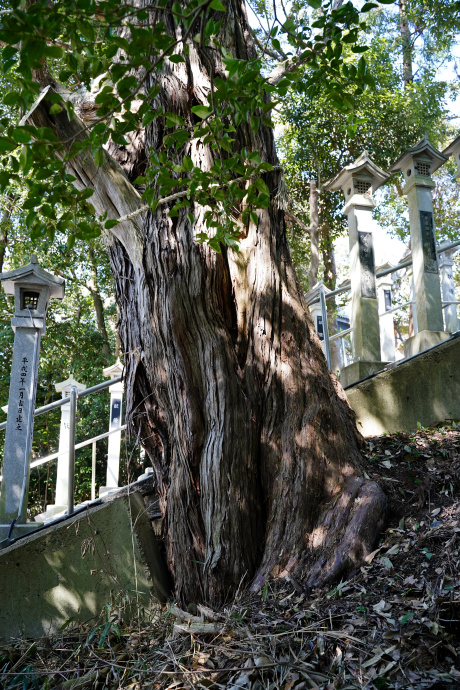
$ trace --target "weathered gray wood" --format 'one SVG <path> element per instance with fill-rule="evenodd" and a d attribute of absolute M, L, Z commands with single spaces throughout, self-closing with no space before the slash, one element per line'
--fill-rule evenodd
<path fill-rule="evenodd" d="M 99 216 L 106 214 L 109 219 L 116 219 L 129 214 L 143 206 L 140 195 L 127 178 L 120 165 L 105 150 L 103 167 L 97 167 L 89 151 L 68 159 L 67 168 L 69 173 L 76 177 L 75 187 L 80 190 L 91 188 L 95 191 L 90 201 Z M 26 116 L 27 123 L 40 127 L 50 127 L 64 144 L 66 153 L 71 151 L 73 143 L 84 141 L 87 137 L 87 127 L 77 115 L 70 122 L 65 110 L 58 114 L 51 115 L 49 111 L 52 105 L 44 96 L 39 98 L 33 108 Z M 123 245 L 136 269 L 142 272 L 142 247 L 143 241 L 142 230 L 144 213 L 131 220 L 121 223 L 105 233 L 106 240 L 110 244 L 114 237 Z"/>

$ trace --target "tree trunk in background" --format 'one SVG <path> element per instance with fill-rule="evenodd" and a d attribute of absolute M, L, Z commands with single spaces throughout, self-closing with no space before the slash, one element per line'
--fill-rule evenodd
<path fill-rule="evenodd" d="M 103 302 L 98 287 L 97 264 L 95 260 L 93 251 L 90 247 L 88 250 L 88 256 L 91 267 L 91 280 L 88 286 L 93 302 L 96 315 L 96 319 L 97 329 L 103 341 L 102 350 L 103 355 L 108 359 L 111 357 L 111 352 L 105 319 Z"/>
<path fill-rule="evenodd" d="M 310 210 L 310 224 L 309 229 L 311 253 L 311 259 L 308 277 L 308 285 L 310 290 L 314 287 L 318 280 L 319 258 L 319 194 L 315 180 L 310 180 L 310 196 L 309 200 Z"/>
<path fill-rule="evenodd" d="M 8 205 L 3 211 L 0 218 L 0 274 L 3 270 L 3 266 L 5 258 L 6 250 L 8 242 L 8 234 L 10 223 L 10 219 L 13 208 L 16 199 L 8 198 Z"/>
<path fill-rule="evenodd" d="M 327 288 L 332 291 L 336 289 L 336 278 L 337 274 L 336 269 L 335 254 L 332 240 L 330 234 L 330 228 L 327 224 L 323 224 L 321 228 L 321 234 L 322 254 L 324 266 L 324 283 Z M 330 342 L 331 364 L 331 370 L 335 373 L 340 370 L 344 364 L 342 360 L 340 339 L 336 339 Z M 338 328 L 336 316 L 337 314 L 337 305 L 335 296 L 327 299 L 329 333 L 331 334 L 336 332 Z"/>
<path fill-rule="evenodd" d="M 407 13 L 407 7 L 406 0 L 399 0 L 399 18 L 402 50 L 403 66 L 403 79 L 405 88 L 413 82 L 413 75 L 412 52 L 413 50 Z"/>
<path fill-rule="evenodd" d="M 357 566 L 373 546 L 382 526 L 386 501 L 379 486 L 362 478 L 361 440 L 340 384 L 331 378 L 290 260 L 283 214 L 274 201 L 280 174 L 275 172 L 263 175 L 273 200 L 270 208 L 258 212 L 258 223 L 251 223 L 237 253 L 223 249 L 221 255 L 194 240 L 203 227 L 203 208 L 191 206 L 197 220 L 192 228 L 183 208 L 178 217 L 170 218 L 165 207 L 114 227 L 108 245 L 120 315 L 119 331 L 125 356 L 128 421 L 139 437 L 154 467 L 163 518 L 163 535 L 177 598 L 182 602 L 204 602 L 215 606 L 229 599 L 243 580 L 258 589 L 267 577 L 291 575 L 309 586 L 325 584 Z M 190 127 L 194 121 L 191 107 L 205 101 L 209 86 L 209 61 L 192 41 L 184 63 L 166 65 L 157 79 L 162 88 L 154 106 L 181 115 Z M 71 162 L 78 187 L 93 186 L 95 193 L 91 199 L 97 211 L 118 218 L 142 203 L 109 155 L 96 176 L 90 156 L 82 155 Z M 220 37 L 228 53 L 244 60 L 253 54 L 244 8 L 238 0 L 228 0 Z M 262 126 L 257 135 L 244 123 L 234 136 L 249 152 L 257 150 L 263 161 L 277 163 L 272 130 Z M 67 116 L 49 114 L 49 104 L 43 100 L 31 118 L 37 125 L 51 125 L 63 142 L 70 139 L 78 121 L 68 122 Z M 185 149 L 197 166 L 208 170 L 215 160 L 212 148 L 195 143 Z M 146 132 L 146 147 L 156 152 L 163 147 L 164 123 L 156 119 Z M 208 50 L 217 74 L 224 73 L 214 51 Z M 168 14 L 163 18 L 171 33 L 175 31 Z"/>

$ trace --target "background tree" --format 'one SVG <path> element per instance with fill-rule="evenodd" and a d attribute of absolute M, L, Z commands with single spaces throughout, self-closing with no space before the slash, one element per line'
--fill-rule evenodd
<path fill-rule="evenodd" d="M 452 87 L 447 81 L 435 80 L 434 58 L 419 67 L 417 79 L 413 81 L 409 90 L 405 84 L 399 37 L 394 28 L 394 17 L 380 8 L 372 11 L 368 21 L 367 33 L 363 35 L 369 47 L 366 56 L 367 72 L 358 57 L 349 51 L 344 57 L 346 70 L 367 75 L 368 88 L 358 96 L 345 92 L 340 102 L 332 103 L 329 97 L 312 98 L 302 82 L 290 91 L 280 115 L 280 121 L 283 127 L 279 142 L 290 195 L 292 213 L 308 227 L 310 223 L 308 184 L 311 179 L 319 186 L 346 165 L 354 161 L 363 150 L 368 150 L 372 159 L 385 170 L 406 149 L 428 132 L 434 145 L 445 146 L 453 133 L 446 101 Z M 321 190 L 319 231 L 324 268 L 333 264 L 333 243 L 335 238 L 347 231 L 346 218 L 340 213 L 343 203 L 341 194 Z M 382 218 L 390 212 L 392 222 L 398 217 L 398 225 L 404 224 L 407 211 L 398 176 L 383 191 L 383 196 L 375 217 Z M 308 246 L 303 228 L 294 222 L 291 243 L 295 264 L 301 277 L 298 263 L 308 261 Z M 398 206 L 393 213 L 385 210 L 388 203 L 392 204 L 394 197 L 398 197 Z M 335 286 L 334 280 L 326 278 L 332 271 L 325 269 L 325 284 L 332 290 Z M 313 286 L 306 279 L 302 284 L 306 290 Z M 306 67 L 306 83 L 311 78 Z"/>

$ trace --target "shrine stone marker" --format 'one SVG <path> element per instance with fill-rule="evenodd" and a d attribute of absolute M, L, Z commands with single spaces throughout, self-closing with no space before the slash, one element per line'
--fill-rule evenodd
<path fill-rule="evenodd" d="M 37 527 L 37 523 L 27 523 L 27 503 L 31 452 L 34 423 L 34 414 L 40 344 L 42 334 L 46 332 L 45 321 L 47 308 L 50 298 L 64 299 L 65 279 L 50 274 L 39 266 L 36 255 L 32 255 L 30 264 L 24 267 L 0 274 L 0 279 L 7 295 L 14 295 L 15 312 L 11 324 L 15 333 L 10 384 L 3 464 L 3 475 L 0 496 L 0 540 L 5 540 L 19 536 Z"/>

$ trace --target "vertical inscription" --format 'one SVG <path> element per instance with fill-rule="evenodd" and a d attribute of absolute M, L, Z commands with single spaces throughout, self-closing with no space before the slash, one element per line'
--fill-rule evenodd
<path fill-rule="evenodd" d="M 23 416 L 24 400 L 24 394 L 26 390 L 25 383 L 26 385 L 28 370 L 28 361 L 27 357 L 23 357 L 21 361 L 21 366 L 19 374 L 19 383 L 17 403 L 17 415 L 15 420 L 16 424 L 15 431 L 22 431 L 24 422 Z"/>
<path fill-rule="evenodd" d="M 389 311 L 392 307 L 392 299 L 391 290 L 384 289 L 384 301 L 385 311 Z"/>
<path fill-rule="evenodd" d="M 372 233 L 368 232 L 358 232 L 359 257 L 361 268 L 361 297 L 376 298 L 376 291 L 375 270 L 373 244 L 372 237 Z"/>
<path fill-rule="evenodd" d="M 426 272 L 431 273 L 438 273 L 438 268 L 434 232 L 433 213 L 428 211 L 420 211 L 420 218 L 421 236 L 424 259 L 424 267 Z"/>
<path fill-rule="evenodd" d="M 120 427 L 121 423 L 121 400 L 113 398 L 112 402 L 111 411 L 110 428 L 116 428 Z"/>

